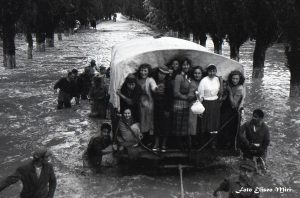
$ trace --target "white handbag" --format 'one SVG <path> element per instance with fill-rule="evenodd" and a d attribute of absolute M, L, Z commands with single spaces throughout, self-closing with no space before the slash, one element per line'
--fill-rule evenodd
<path fill-rule="evenodd" d="M 204 106 L 202 104 L 199 100 L 196 100 L 191 107 L 191 110 L 193 114 L 202 114 L 205 110 Z"/>

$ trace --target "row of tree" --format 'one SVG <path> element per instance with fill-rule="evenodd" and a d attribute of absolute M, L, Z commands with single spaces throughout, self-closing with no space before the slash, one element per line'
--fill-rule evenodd
<path fill-rule="evenodd" d="M 224 40 L 228 41 L 230 48 L 230 57 L 238 61 L 239 59 L 239 50 L 242 45 L 250 39 L 255 40 L 255 47 L 253 57 L 253 78 L 262 78 L 266 51 L 274 42 L 282 41 L 286 42 L 287 46 L 286 51 L 288 60 L 288 64 L 291 74 L 291 96 L 300 96 L 300 25 L 299 21 L 300 13 L 299 1 L 295 0 L 167 0 L 120 0 L 122 3 L 123 12 L 128 15 L 151 23 L 162 29 L 178 31 L 180 38 L 187 38 L 191 32 L 195 42 L 205 46 L 207 35 L 211 37 L 214 44 L 214 49 L 215 53 L 222 54 L 222 45 Z"/>
<path fill-rule="evenodd" d="M 111 0 L 109 1 L 103 0 L 29 0 L 0 0 L 0 35 L 3 42 L 3 47 L 4 67 L 11 68 L 16 68 L 15 53 L 15 43 L 14 41 L 16 32 L 21 32 L 25 34 L 28 45 L 28 58 L 32 58 L 33 41 L 32 34 L 36 36 L 37 51 L 45 51 L 45 45 L 52 48 L 54 45 L 54 32 L 60 32 L 72 30 L 75 27 L 77 19 L 83 27 L 88 25 L 89 20 L 97 20 L 103 18 L 109 18 L 115 11 L 114 5 L 117 0 Z"/>

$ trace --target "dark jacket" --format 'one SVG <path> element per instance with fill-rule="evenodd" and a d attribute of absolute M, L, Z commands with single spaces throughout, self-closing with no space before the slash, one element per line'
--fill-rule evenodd
<path fill-rule="evenodd" d="M 242 125 L 240 132 L 240 136 L 241 148 L 245 150 L 257 150 L 259 154 L 261 154 L 266 151 L 268 146 L 269 146 L 270 140 L 270 136 L 268 126 L 264 123 L 258 128 L 256 132 L 254 132 L 253 127 L 253 123 L 250 121 L 249 121 Z M 259 144 L 259 146 L 258 147 L 254 147 L 253 144 Z"/>
<path fill-rule="evenodd" d="M 1 191 L 12 184 L 16 183 L 20 180 L 22 181 L 23 187 L 22 191 L 20 195 L 21 198 L 53 198 L 55 189 L 56 187 L 56 179 L 52 165 L 48 163 L 44 163 L 42 167 L 41 173 L 39 179 L 37 176 L 35 168 L 32 161 L 29 163 L 23 166 L 19 167 L 13 175 L 9 176 L 3 181 L 0 184 L 0 191 Z"/>
<path fill-rule="evenodd" d="M 70 81 L 69 82 L 65 76 L 64 78 L 62 78 L 55 83 L 54 88 L 54 89 L 58 89 L 58 88 L 62 91 L 69 94 L 72 94 L 73 89 L 72 84 Z"/>

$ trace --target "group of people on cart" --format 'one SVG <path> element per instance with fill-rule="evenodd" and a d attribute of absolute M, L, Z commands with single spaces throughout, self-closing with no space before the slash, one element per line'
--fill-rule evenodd
<path fill-rule="evenodd" d="M 194 65 L 189 59 L 174 59 L 165 65 L 161 65 L 153 69 L 150 64 L 141 64 L 135 74 L 129 74 L 121 88 L 117 92 L 120 98 L 120 111 L 122 115 L 118 125 L 117 138 L 120 144 L 126 146 L 134 146 L 141 142 L 145 145 L 151 145 L 153 151 L 158 151 L 165 152 L 168 146 L 182 149 L 198 148 L 214 136 L 218 136 L 210 144 L 210 148 L 230 148 L 234 147 L 240 118 L 240 114 L 243 110 L 243 105 L 245 96 L 244 77 L 242 73 L 237 70 L 230 73 L 227 82 L 217 75 L 217 67 L 212 64 L 206 67 L 205 71 L 199 66 Z M 201 115 L 192 113 L 191 107 L 196 101 L 201 102 L 205 109 Z"/>

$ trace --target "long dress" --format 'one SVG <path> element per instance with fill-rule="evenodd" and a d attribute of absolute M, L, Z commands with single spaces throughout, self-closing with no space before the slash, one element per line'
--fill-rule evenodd
<path fill-rule="evenodd" d="M 210 136 L 210 132 L 217 131 L 219 130 L 220 122 L 220 102 L 218 98 L 218 94 L 220 90 L 220 82 L 218 77 L 213 77 L 212 79 L 207 76 L 202 79 L 199 85 L 198 91 L 199 93 L 199 97 L 204 99 L 202 103 L 205 108 L 205 110 L 202 116 L 201 131 L 204 136 L 204 139 L 208 139 Z"/>
<path fill-rule="evenodd" d="M 183 97 L 188 95 L 189 91 L 189 87 L 190 81 L 187 77 L 181 74 L 180 74 L 176 76 L 174 83 L 174 95 L 173 116 L 173 135 L 178 136 L 184 136 L 188 135 L 188 127 L 189 119 L 188 121 L 189 115 L 189 104 L 188 100 L 183 98 Z"/>
<path fill-rule="evenodd" d="M 157 87 L 156 83 L 153 78 L 147 77 L 145 81 L 138 80 L 138 84 L 140 85 L 142 91 L 139 104 L 141 131 L 143 133 L 150 133 L 150 135 L 153 135 L 154 127 L 154 120 L 153 122 L 154 117 L 154 113 L 153 111 L 154 107 L 154 103 L 152 95 L 152 93 Z"/>
<path fill-rule="evenodd" d="M 218 145 L 221 147 L 234 148 L 235 144 L 235 138 L 238 131 L 238 127 L 240 124 L 240 116 L 238 112 L 238 108 L 232 106 L 228 91 L 226 93 L 227 97 L 226 98 L 222 104 L 221 111 L 221 126 L 225 125 L 223 129 L 220 133 L 218 137 Z M 239 107 L 242 107 L 245 95 L 245 90 L 242 84 L 235 88 L 237 89 L 232 89 L 232 93 L 233 99 L 238 101 L 236 101 Z"/>
<path fill-rule="evenodd" d="M 200 125 L 201 127 L 200 120 L 200 116 L 196 114 L 192 113 L 191 109 L 189 108 L 189 123 L 188 134 L 191 135 L 196 135 L 200 133 Z M 190 102 L 190 108 L 193 104 L 197 99 L 195 92 L 196 90 L 197 92 L 200 81 L 198 81 L 192 80 L 190 84 L 189 93 L 188 95 Z"/>
<path fill-rule="evenodd" d="M 155 94 L 154 99 L 154 134 L 157 136 L 168 136 L 168 135 L 170 131 L 170 117 L 165 115 L 167 114 L 165 113 L 170 113 L 172 107 L 172 103 L 170 103 L 170 99 L 172 96 L 172 88 L 170 83 L 166 80 L 165 80 L 161 82 L 157 82 L 159 92 Z"/>

